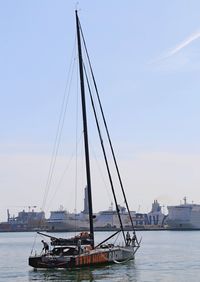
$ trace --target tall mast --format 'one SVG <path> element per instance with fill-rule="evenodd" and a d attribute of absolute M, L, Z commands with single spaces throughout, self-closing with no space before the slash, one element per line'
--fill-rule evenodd
<path fill-rule="evenodd" d="M 91 184 L 90 167 L 89 152 L 88 139 L 87 122 L 86 107 L 85 96 L 84 77 L 83 72 L 83 68 L 82 51 L 81 46 L 80 29 L 80 25 L 77 10 L 75 11 L 76 15 L 76 21 L 77 37 L 78 51 L 79 63 L 80 83 L 81 92 L 82 110 L 83 124 L 84 140 L 85 152 L 86 172 L 87 183 L 88 199 L 89 213 L 90 231 L 90 235 L 92 247 L 94 247 L 94 240 L 93 219 L 92 201 Z"/>

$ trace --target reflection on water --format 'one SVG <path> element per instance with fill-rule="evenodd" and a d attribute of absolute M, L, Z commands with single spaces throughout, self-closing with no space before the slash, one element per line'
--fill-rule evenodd
<path fill-rule="evenodd" d="M 29 271 L 29 281 L 95 281 L 94 278 L 92 271 L 93 270 L 87 269 L 77 269 L 75 270 L 33 270 Z"/>
<path fill-rule="evenodd" d="M 115 282 L 124 281 L 131 281 L 136 282 L 137 280 L 136 276 L 137 272 L 135 267 L 134 260 L 120 266 L 115 264 L 107 266 L 89 267 L 79 268 L 71 270 L 33 270 L 29 271 L 29 281 L 86 281 L 117 281 Z M 135 275 L 132 274 L 135 273 Z"/>

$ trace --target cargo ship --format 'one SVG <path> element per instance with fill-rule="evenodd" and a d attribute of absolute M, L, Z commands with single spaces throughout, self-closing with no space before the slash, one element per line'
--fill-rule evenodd
<path fill-rule="evenodd" d="M 165 222 L 166 222 L 167 226 L 168 229 L 185 230 L 200 230 L 200 205 L 198 204 L 191 203 L 187 203 L 186 197 L 184 197 L 184 203 L 179 205 L 173 206 L 168 206 L 168 215 Z"/>

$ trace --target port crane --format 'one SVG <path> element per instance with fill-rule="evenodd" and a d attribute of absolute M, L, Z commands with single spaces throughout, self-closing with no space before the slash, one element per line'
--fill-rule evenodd
<path fill-rule="evenodd" d="M 28 208 L 28 212 L 32 211 L 31 210 L 31 208 L 37 208 L 37 206 L 35 205 L 31 205 L 33 206 L 30 205 L 28 206 L 11 206 L 14 208 Z M 7 216 L 9 222 L 10 216 L 10 212 L 8 208 L 7 211 Z"/>

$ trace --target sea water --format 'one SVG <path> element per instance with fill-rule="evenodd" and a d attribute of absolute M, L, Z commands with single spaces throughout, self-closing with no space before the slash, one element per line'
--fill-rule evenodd
<path fill-rule="evenodd" d="M 113 264 L 108 266 L 77 269 L 73 270 L 35 270 L 28 266 L 28 260 L 35 238 L 35 233 L 0 233 L 0 281 L 4 282 L 13 281 L 67 281 L 117 281 L 150 282 L 155 282 L 160 281 L 165 282 L 200 281 L 200 231 L 142 231 L 138 233 L 138 238 L 142 237 L 141 247 L 136 254 L 134 261 L 130 261 L 122 264 Z M 108 232 L 96 232 L 96 241 L 99 242 L 106 236 L 112 234 Z M 41 236 L 37 241 L 36 246 L 40 251 L 42 247 L 41 240 Z M 53 234 L 59 237 L 70 236 L 73 234 L 61 233 L 63 234 Z"/>

